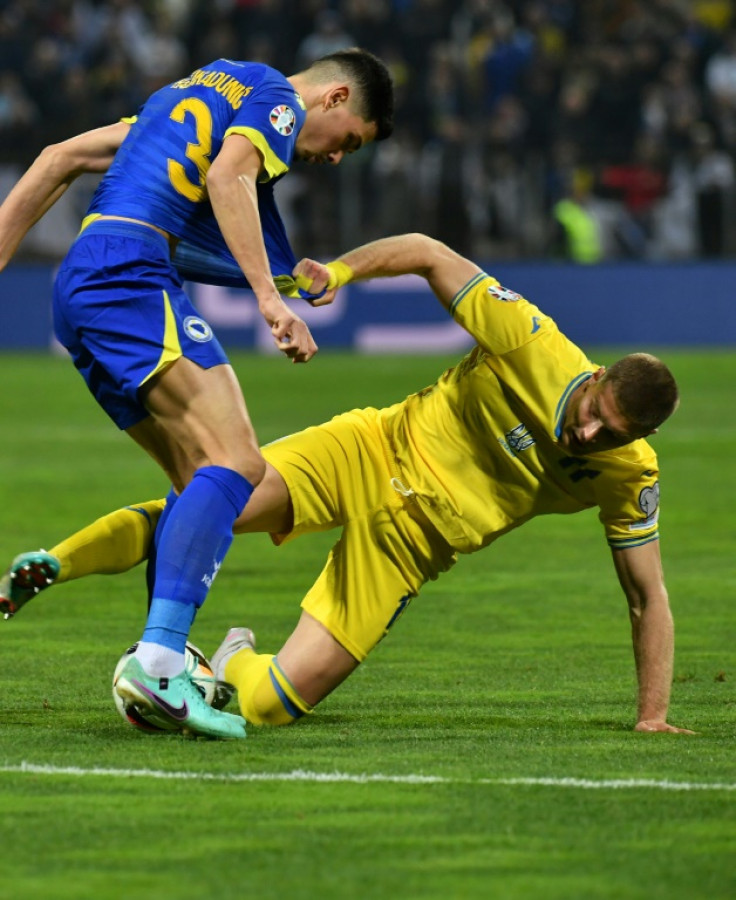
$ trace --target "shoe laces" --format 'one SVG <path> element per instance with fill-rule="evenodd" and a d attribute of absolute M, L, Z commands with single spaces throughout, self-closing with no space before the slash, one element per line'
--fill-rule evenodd
<path fill-rule="evenodd" d="M 186 654 L 185 673 L 191 681 L 197 682 L 217 684 L 218 679 L 213 675 L 196 674 L 198 669 L 200 662 L 193 654 Z"/>

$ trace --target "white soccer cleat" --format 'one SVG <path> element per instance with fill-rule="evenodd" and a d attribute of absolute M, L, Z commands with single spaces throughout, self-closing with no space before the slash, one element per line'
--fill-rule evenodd
<path fill-rule="evenodd" d="M 251 629 L 244 627 L 233 627 L 227 633 L 223 641 L 211 658 L 211 666 L 218 685 L 228 685 L 231 690 L 231 696 L 235 688 L 226 681 L 225 670 L 227 663 L 233 655 L 244 649 L 250 649 L 255 651 L 256 644 L 255 635 Z"/>

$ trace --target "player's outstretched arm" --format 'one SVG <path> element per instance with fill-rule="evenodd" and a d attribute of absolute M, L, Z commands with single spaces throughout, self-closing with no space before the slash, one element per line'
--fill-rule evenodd
<path fill-rule="evenodd" d="M 456 294 L 474 277 L 482 271 L 477 265 L 454 251 L 442 242 L 419 233 L 411 233 L 377 240 L 345 253 L 333 262 L 323 265 L 311 259 L 301 260 L 293 270 L 298 287 L 316 294 L 327 287 L 324 297 L 313 302 L 315 306 L 331 302 L 338 288 L 351 281 L 411 274 L 415 274 L 425 278 L 442 304 L 447 308 Z"/>
<path fill-rule="evenodd" d="M 674 627 L 662 570 L 659 542 L 653 541 L 640 547 L 613 551 L 614 564 L 629 605 L 633 646 L 639 690 L 636 732 L 673 732 L 691 734 L 695 732 L 670 725 L 667 720 L 674 661 Z"/>
<path fill-rule="evenodd" d="M 82 173 L 101 173 L 107 170 L 118 148 L 129 131 L 130 125 L 123 121 L 72 137 L 66 141 L 46 147 L 13 188 L 0 207 L 0 271 L 9 263 L 21 241 L 28 231 L 63 194 L 72 182 Z"/>

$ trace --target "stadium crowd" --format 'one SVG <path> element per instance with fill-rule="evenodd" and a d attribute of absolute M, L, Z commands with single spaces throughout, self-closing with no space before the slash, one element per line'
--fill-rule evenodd
<path fill-rule="evenodd" d="M 131 114 L 154 89 L 219 56 L 267 62 L 288 75 L 334 49 L 359 44 L 385 59 L 398 86 L 395 136 L 338 167 L 297 168 L 279 199 L 297 255 L 332 256 L 373 237 L 420 228 L 467 255 L 486 258 L 522 258 L 554 254 L 586 264 L 614 258 L 665 259 L 736 256 L 734 187 L 736 151 L 736 18 L 731 0 L 277 0 L 0 0 L 0 198 L 44 145 Z M 34 253 L 57 253 L 54 241 L 29 243 Z"/>

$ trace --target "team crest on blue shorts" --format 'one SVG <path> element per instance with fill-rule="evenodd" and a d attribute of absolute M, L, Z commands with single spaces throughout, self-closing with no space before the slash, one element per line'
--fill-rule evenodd
<path fill-rule="evenodd" d="M 202 343 L 212 340 L 213 336 L 213 331 L 207 322 L 196 316 L 189 316 L 184 319 L 183 326 L 184 330 L 188 337 L 195 341 Z"/>

